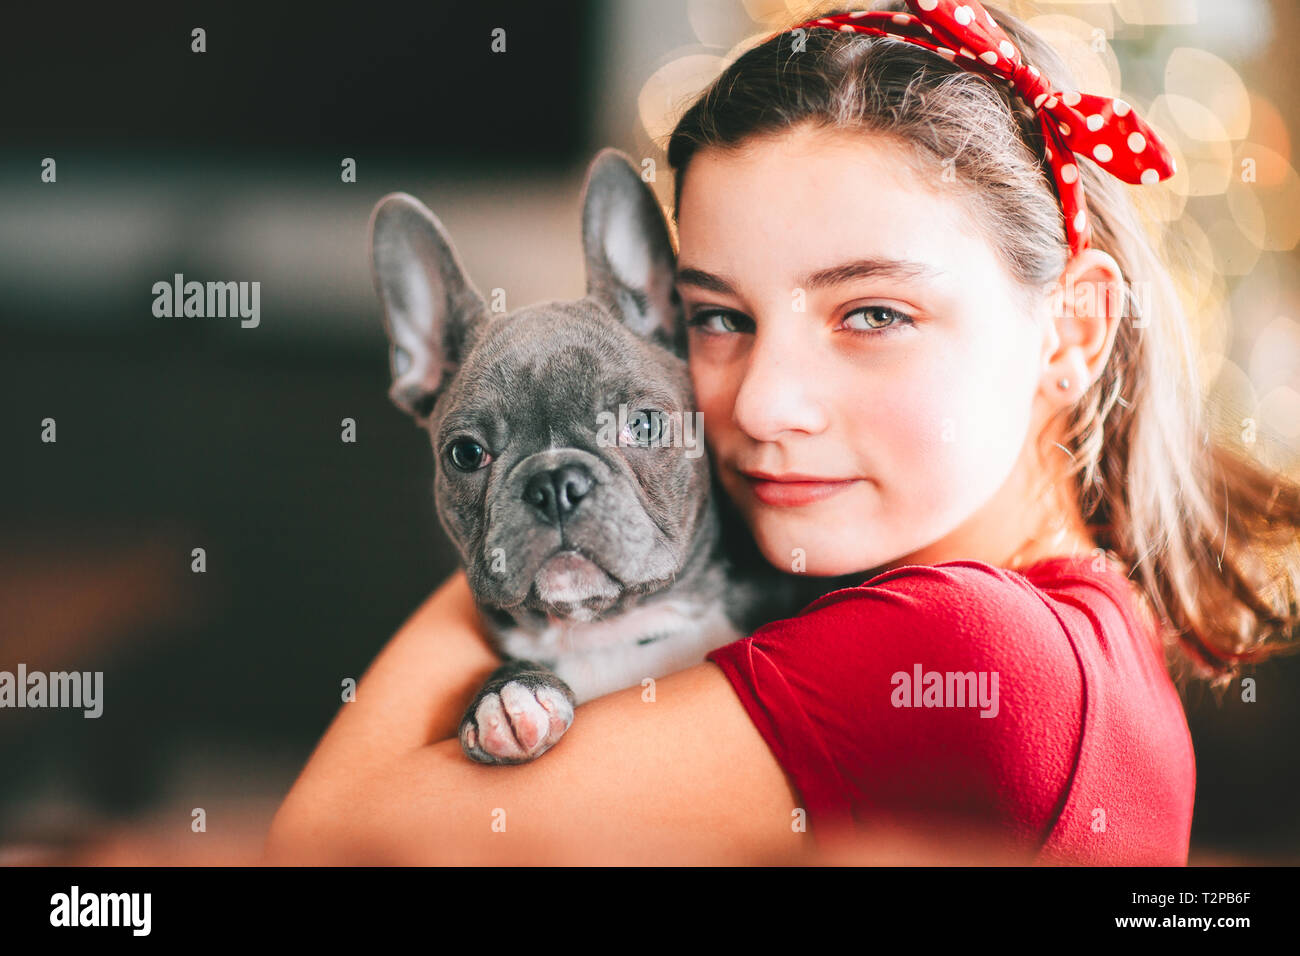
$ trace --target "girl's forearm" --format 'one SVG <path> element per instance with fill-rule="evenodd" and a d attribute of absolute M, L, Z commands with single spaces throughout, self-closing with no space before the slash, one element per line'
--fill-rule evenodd
<path fill-rule="evenodd" d="M 457 735 L 459 720 L 473 693 L 500 661 L 489 647 L 479 627 L 478 616 L 463 571 L 458 571 L 444 582 L 403 625 L 368 668 L 358 686 L 355 701 L 344 704 L 317 751 L 326 744 L 377 756 L 396 754 Z"/>
<path fill-rule="evenodd" d="M 357 806 L 368 797 L 364 789 L 383 777 L 415 749 L 457 736 L 459 722 L 473 695 L 500 661 L 483 636 L 464 572 L 457 571 L 406 622 L 370 666 L 357 686 L 355 700 L 343 704 L 280 808 L 272 827 L 272 843 L 290 831 L 299 834 L 342 806 Z"/>
<path fill-rule="evenodd" d="M 485 639 L 464 571 L 459 570 L 446 580 L 400 628 L 367 670 L 358 687 L 357 700 L 347 705 L 335 723 L 349 741 L 389 754 L 404 751 L 456 736 L 461 717 L 473 694 L 500 661 Z M 335 735 L 335 727 L 331 727 L 326 739 Z"/>

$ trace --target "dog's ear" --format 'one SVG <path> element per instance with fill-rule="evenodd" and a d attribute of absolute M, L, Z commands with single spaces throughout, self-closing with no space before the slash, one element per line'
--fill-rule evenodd
<path fill-rule="evenodd" d="M 396 404 L 420 420 L 429 416 L 438 394 L 459 367 L 471 343 L 474 331 L 488 318 L 486 304 L 466 274 L 445 230 L 434 214 L 413 196 L 395 192 L 380 199 L 370 217 L 370 241 L 373 281 L 383 304 L 385 327 L 389 337 L 392 380 L 389 395 Z"/>
<path fill-rule="evenodd" d="M 583 191 L 582 225 L 588 295 L 596 296 L 616 311 L 626 325 L 639 335 L 653 340 L 681 356 L 685 356 L 685 328 L 680 316 L 681 305 L 674 286 L 675 256 L 664 215 L 654 191 L 641 178 L 631 159 L 618 149 L 602 149 L 590 163 Z"/>

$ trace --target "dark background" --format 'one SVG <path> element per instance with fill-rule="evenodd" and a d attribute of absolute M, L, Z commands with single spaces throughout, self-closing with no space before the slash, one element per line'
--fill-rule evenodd
<path fill-rule="evenodd" d="M 600 12 L 581 2 L 478 5 L 322 3 L 303 8 L 156 5 L 78 10 L 75 24 L 61 8 L 21 5 L 8 12 L 0 38 L 5 218 L 27 215 L 56 233 L 33 274 L 10 261 L 0 264 L 0 379 L 5 385 L 3 494 L 0 498 L 0 668 L 104 670 L 104 716 L 88 721 L 77 711 L 5 710 L 0 716 L 0 840 L 50 839 L 156 809 L 189 789 L 192 805 L 241 804 L 243 793 L 278 800 L 339 705 L 342 678 L 357 677 L 409 613 L 455 566 L 431 507 L 432 460 L 423 432 L 389 403 L 386 348 L 363 245 L 369 209 L 379 196 L 430 177 L 556 175 L 587 163 L 592 28 Z M 303 281 L 272 256 L 250 275 L 225 270 L 210 233 L 231 200 L 249 192 L 324 204 L 347 192 L 356 214 L 338 224 L 355 250 L 362 285 L 350 303 L 286 316 Z M 192 279 L 262 280 L 261 326 L 244 330 L 237 319 L 154 318 L 152 284 L 178 272 Z M 143 210 L 161 223 L 140 257 L 83 280 L 71 249 L 113 247 L 126 227 L 99 213 L 106 195 L 124 218 Z M 358 159 L 358 184 L 339 181 L 343 156 Z M 207 549 L 207 573 L 190 573 L 191 548 Z M 507 55 L 489 51 L 494 26 L 507 29 Z M 207 29 L 207 53 L 190 52 L 190 29 Z M 58 183 L 40 182 L 40 162 L 57 158 Z M 40 421 L 56 419 L 58 443 L 39 442 Z M 345 416 L 358 422 L 357 444 L 339 440 Z"/>
<path fill-rule="evenodd" d="M 577 194 L 585 164 L 611 133 L 594 122 L 604 74 L 597 70 L 605 11 L 599 3 L 500 3 L 485 5 L 319 3 L 303 10 L 155 4 L 76 11 L 22 4 L 7 11 L 0 37 L 0 229 L 8 250 L 0 264 L 0 482 L 0 669 L 105 671 L 105 714 L 88 721 L 77 711 L 0 710 L 0 844 L 78 839 L 131 820 L 188 834 L 192 806 L 208 807 L 210 829 L 237 818 L 256 838 L 339 706 L 340 681 L 359 675 L 398 626 L 455 565 L 432 510 L 430 453 L 423 434 L 388 402 L 385 345 L 365 260 L 366 215 L 381 194 L 403 188 L 429 200 L 468 247 L 480 286 L 542 291 L 510 277 L 562 257 L 568 264 L 545 298 L 581 294 Z M 1300 779 L 1300 675 L 1295 658 L 1260 668 L 1258 704 L 1193 692 L 1186 702 L 1199 764 L 1193 859 L 1300 860 L 1300 819 L 1292 796 Z M 242 330 L 237 319 L 154 318 L 152 284 L 181 271 L 187 278 L 262 281 L 262 327 Z M 528 239 L 529 211 L 477 204 L 479 197 L 543 182 L 561 247 Z M 506 27 L 508 56 L 489 52 L 491 27 Z M 359 183 L 340 183 L 341 157 L 358 159 Z M 206 27 L 208 53 L 190 53 L 191 27 Z M 207 549 L 207 574 L 190 573 L 191 548 Z M 40 161 L 57 158 L 58 183 L 40 183 Z M 342 418 L 357 420 L 358 443 L 340 442 Z M 57 419 L 58 443 L 42 444 L 40 422 Z"/>
<path fill-rule="evenodd" d="M 599 4 L 574 2 L 542 4 L 511 0 L 490 4 L 361 4 L 324 0 L 304 9 L 272 5 L 143 3 L 77 10 L 75 19 L 58 6 L 21 5 L 7 12 L 3 44 L 7 146 L 54 150 L 80 147 L 150 149 L 313 152 L 364 148 L 368 158 L 425 149 L 441 163 L 564 164 L 577 158 L 595 88 L 589 77 L 590 51 L 601 16 Z M 188 39 L 195 26 L 207 29 L 207 51 L 196 55 Z M 506 29 L 506 56 L 490 50 L 491 30 Z M 514 155 L 521 140 L 531 143 L 527 156 Z"/>

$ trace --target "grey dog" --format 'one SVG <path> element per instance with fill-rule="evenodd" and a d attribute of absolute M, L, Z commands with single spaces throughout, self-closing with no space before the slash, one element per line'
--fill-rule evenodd
<path fill-rule="evenodd" d="M 391 399 L 429 432 L 435 459 L 435 501 L 440 523 L 458 550 L 485 629 L 504 661 L 471 702 L 458 732 L 465 754 L 483 763 L 514 764 L 535 759 L 556 743 L 571 724 L 578 703 L 701 663 L 708 651 L 737 639 L 767 620 L 790 614 L 828 588 L 806 585 L 754 558 L 751 539 L 737 532 L 735 515 L 714 505 L 720 496 L 695 419 L 680 301 L 673 286 L 675 255 L 659 203 L 626 154 L 605 148 L 591 162 L 583 190 L 581 223 L 588 295 L 575 301 L 549 301 L 494 315 L 468 277 L 443 225 L 422 203 L 401 192 L 381 198 L 370 217 L 372 267 L 390 341 Z"/>

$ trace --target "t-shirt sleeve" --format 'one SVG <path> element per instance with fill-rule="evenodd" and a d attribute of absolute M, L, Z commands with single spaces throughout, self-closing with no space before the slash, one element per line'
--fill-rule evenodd
<path fill-rule="evenodd" d="M 872 579 L 872 584 L 831 592 L 792 617 L 767 624 L 748 637 L 712 651 L 707 657 L 721 668 L 801 798 L 811 831 L 826 823 L 937 821 L 966 828 L 975 823 L 1021 848 L 1042 844 L 1067 791 L 1081 739 L 1084 687 L 1081 669 L 1061 620 L 1044 596 L 1018 575 L 977 562 L 903 568 Z"/>

